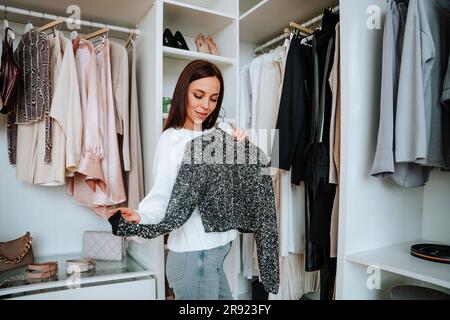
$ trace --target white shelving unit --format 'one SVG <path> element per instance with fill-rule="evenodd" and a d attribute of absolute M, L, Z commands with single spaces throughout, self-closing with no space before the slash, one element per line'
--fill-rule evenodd
<path fill-rule="evenodd" d="M 179 76 L 186 65 L 193 60 L 200 59 L 207 60 L 218 65 L 223 73 L 226 93 L 224 99 L 223 106 L 226 111 L 227 117 L 236 120 L 238 100 L 238 68 L 236 67 L 239 55 L 238 22 L 238 4 L 237 0 L 229 1 L 178 1 L 166 0 L 159 3 L 162 8 L 162 25 L 157 28 L 161 30 L 168 28 L 174 33 L 180 30 L 188 45 L 189 51 L 161 46 L 157 42 L 156 49 L 163 55 L 163 67 L 161 83 L 163 83 L 163 97 L 171 97 Z M 220 51 L 220 56 L 196 52 L 195 39 L 199 33 L 212 36 Z"/>
<path fill-rule="evenodd" d="M 60 275 L 58 281 L 46 283 L 36 283 L 0 289 L 0 300 L 11 294 L 17 295 L 15 299 L 156 299 L 161 290 L 156 287 L 160 284 L 161 266 L 157 264 L 162 260 L 162 252 L 159 248 L 159 240 L 151 241 L 141 244 L 131 244 L 127 258 L 123 262 L 110 264 L 98 262 L 99 271 L 87 277 L 82 273 L 80 288 L 75 290 L 67 290 L 65 279 L 65 260 L 70 257 L 81 257 L 68 253 L 81 252 L 83 232 L 88 231 L 112 231 L 109 222 L 100 218 L 87 208 L 74 203 L 73 198 L 67 195 L 67 186 L 55 187 L 42 187 L 17 181 L 15 168 L 9 164 L 7 153 L 6 134 L 6 117 L 0 117 L 0 148 L 6 152 L 0 152 L 0 161 L 2 168 L 0 187 L 1 198 L 0 211 L 0 242 L 18 238 L 29 231 L 33 239 L 32 249 L 37 262 L 58 261 Z M 93 4 L 84 0 L 79 3 L 82 9 L 86 8 L 90 15 L 95 16 L 92 20 L 100 22 L 107 21 L 112 24 L 121 26 L 120 21 L 113 21 L 112 11 L 120 12 L 121 4 L 118 0 L 102 1 L 116 9 L 105 10 L 99 3 Z M 27 9 L 31 7 L 49 14 L 61 12 L 59 3 L 30 1 L 22 1 L 17 7 Z M 142 33 L 137 40 L 138 72 L 153 67 L 148 64 L 143 44 L 152 39 L 148 33 Z M 18 34 L 23 32 L 25 16 L 8 15 L 9 25 L 16 31 L 15 47 L 20 39 Z M 137 17 L 133 24 L 136 24 L 152 6 L 148 4 L 130 8 L 130 16 Z M 139 91 L 141 97 L 146 94 L 145 88 L 147 84 L 141 82 L 145 80 L 140 73 L 138 83 L 141 87 Z M 127 37 L 126 33 L 120 33 L 121 39 L 114 38 L 118 33 L 111 33 L 110 39 L 122 44 Z M 0 274 L 0 284 L 8 276 L 15 276 L 17 270 Z M 63 24 L 62 31 L 67 38 L 70 34 Z M 145 116 L 145 105 L 140 104 L 140 113 Z M 106 264 L 114 267 L 109 273 L 105 271 Z M 32 22 L 37 26 L 43 23 L 39 18 Z M 144 133 L 147 129 L 147 124 L 143 123 L 141 127 Z"/>
<path fill-rule="evenodd" d="M 338 299 L 389 299 L 390 290 L 397 285 L 411 284 L 432 287 L 445 292 L 450 292 L 450 269 L 449 265 L 426 261 L 411 256 L 409 252 L 411 244 L 428 243 L 450 244 L 450 174 L 435 170 L 425 188 L 408 189 L 400 188 L 390 181 L 384 181 L 370 176 L 377 141 L 380 98 L 383 28 L 371 30 L 367 27 L 367 8 L 371 5 L 375 5 L 381 9 L 383 18 L 389 6 L 384 0 L 364 0 L 360 1 L 340 0 L 341 26 L 341 75 L 342 93 L 341 170 L 338 267 L 336 295 Z M 374 290 L 367 283 L 374 275 L 369 267 L 379 267 L 380 273 L 380 288 Z"/>
<path fill-rule="evenodd" d="M 234 18 L 236 14 L 236 9 L 237 3 L 233 0 L 230 1 L 226 0 L 180 0 L 176 1 L 170 0 L 165 0 L 164 2 L 172 4 L 180 8 L 188 8 L 204 12 L 211 14 Z M 192 21 L 189 22 L 192 23 Z"/>
<path fill-rule="evenodd" d="M 259 9 L 259 7 L 263 5 L 269 1 L 270 0 L 241 0 L 239 4 L 240 6 L 240 20 L 244 19 L 245 17 L 249 15 L 253 12 Z"/>
<path fill-rule="evenodd" d="M 379 266 L 380 269 L 391 273 L 450 289 L 450 266 L 446 264 L 439 264 L 434 262 L 422 260 L 412 256 L 410 253 L 411 246 L 415 244 L 430 243 L 429 241 L 421 240 L 410 242 L 372 250 L 355 254 L 351 254 L 347 256 L 347 261 L 365 266 Z"/>
<path fill-rule="evenodd" d="M 153 157 L 155 148 L 162 130 L 164 121 L 169 115 L 163 113 L 162 97 L 172 97 L 175 86 L 181 73 L 188 63 L 197 59 L 203 59 L 216 64 L 221 70 L 224 76 L 225 94 L 223 105 L 226 115 L 226 120 L 233 123 L 237 123 L 239 96 L 238 98 L 239 31 L 238 0 L 227 1 L 208 0 L 202 1 L 185 1 L 157 0 L 140 25 L 140 29 L 151 35 L 141 41 L 140 51 L 146 59 L 142 60 L 143 70 L 140 81 L 146 87 L 141 90 L 140 104 L 147 106 L 141 115 L 141 126 L 144 127 L 142 134 L 142 144 L 144 148 L 144 168 L 153 168 Z M 164 244 L 161 236 L 152 246 L 153 256 L 159 259 L 156 266 L 158 285 L 158 299 L 164 299 Z M 196 52 L 195 39 L 199 33 L 212 36 L 219 49 L 220 56 Z M 180 30 L 188 45 L 189 51 L 163 46 L 162 36 L 165 28 L 169 28 L 173 34 Z M 235 248 L 226 260 L 226 272 L 233 292 L 237 298 L 237 275 L 234 268 L 236 259 L 233 255 Z M 144 170 L 145 176 L 146 194 L 150 191 L 153 181 L 151 170 Z"/>
<path fill-rule="evenodd" d="M 226 67 L 229 66 L 235 66 L 236 60 L 234 59 L 208 54 L 184 50 L 175 48 L 167 47 L 163 47 L 164 58 L 169 58 L 186 61 L 192 61 L 200 59 L 207 60 L 217 65 Z"/>

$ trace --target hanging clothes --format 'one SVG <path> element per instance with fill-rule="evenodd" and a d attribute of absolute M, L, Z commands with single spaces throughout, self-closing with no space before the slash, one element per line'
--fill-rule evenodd
<path fill-rule="evenodd" d="M 129 90 L 129 71 L 128 54 L 125 47 L 114 42 L 110 42 L 111 77 L 112 81 L 112 87 L 115 111 L 115 117 L 117 133 L 123 137 L 121 149 L 124 169 L 128 173 L 131 169 L 130 152 L 130 127 Z"/>
<path fill-rule="evenodd" d="M 442 122 L 443 126 L 442 130 L 443 140 L 443 147 L 445 167 L 450 170 L 450 48 L 449 50 L 447 67 L 444 80 L 442 92 L 441 102 L 443 106 L 443 115 Z M 447 20 L 450 24 L 450 14 Z"/>
<path fill-rule="evenodd" d="M 130 169 L 126 175 L 126 184 L 128 189 L 127 196 L 128 202 L 127 206 L 131 208 L 138 209 L 140 203 L 144 198 L 144 182 L 142 156 L 141 135 L 140 130 L 139 115 L 138 98 L 136 58 L 136 45 L 132 39 L 128 50 L 129 66 L 129 76 L 130 74 L 129 85 L 130 90 L 129 99 L 129 104 L 130 124 L 129 128 Z"/>
<path fill-rule="evenodd" d="M 49 39 L 51 61 L 50 65 L 52 86 L 52 99 L 50 111 L 45 117 L 51 117 L 55 119 L 51 122 L 53 140 L 51 152 L 52 163 L 45 163 L 45 143 L 46 123 L 45 119 L 28 125 L 19 125 L 18 130 L 16 176 L 18 180 L 45 186 L 57 186 L 65 184 L 66 170 L 74 170 L 80 161 L 82 125 L 81 118 L 81 108 L 75 62 L 71 42 L 65 38 L 62 32 L 56 31 Z"/>
<path fill-rule="evenodd" d="M 81 40 L 76 53 L 78 65 L 80 87 L 84 118 L 85 143 L 83 159 L 74 177 L 73 182 L 69 187 L 69 193 L 73 195 L 76 202 L 88 207 L 102 218 L 108 218 L 107 207 L 123 203 L 126 199 L 120 161 L 112 91 L 109 49 L 109 41 L 105 39 L 95 50 L 91 43 Z"/>
<path fill-rule="evenodd" d="M 4 30 L 4 35 L 2 43 L 1 65 L 0 78 L 0 113 L 7 114 L 13 109 L 16 99 L 18 82 L 19 82 L 22 71 L 17 62 L 14 55 L 13 40 L 11 37 L 12 31 L 8 26 Z"/>
<path fill-rule="evenodd" d="M 338 23 L 336 27 L 334 63 L 329 80 L 333 95 L 332 110 L 332 114 L 330 128 L 330 162 L 329 183 L 338 185 L 336 188 L 336 194 L 334 199 L 331 219 L 330 240 L 330 258 L 337 258 L 338 246 L 338 234 L 339 200 L 340 163 L 340 124 L 341 101 L 340 90 L 341 86 L 340 81 L 340 24 Z"/>
<path fill-rule="evenodd" d="M 62 130 L 63 141 L 64 141 L 63 147 L 65 151 L 63 151 L 66 171 L 66 176 L 72 176 L 80 162 L 82 153 L 82 132 L 83 126 L 79 84 L 78 81 L 77 68 L 71 40 L 66 38 L 62 32 L 59 32 L 61 47 L 62 60 L 60 69 L 57 73 L 54 94 L 52 98 L 52 103 L 50 115 Z"/>
<path fill-rule="evenodd" d="M 255 67 L 260 69 L 257 73 L 260 77 L 259 81 L 256 82 L 257 91 L 252 91 L 253 100 L 252 101 L 252 129 L 270 131 L 275 129 L 280 97 L 280 90 L 282 89 L 283 73 L 287 52 L 285 46 L 280 46 L 270 53 L 262 55 L 258 60 Z M 251 81 L 255 80 L 253 76 Z M 255 99 L 256 94 L 257 98 Z"/>
<path fill-rule="evenodd" d="M 252 129 L 249 132 L 249 139 L 269 154 L 271 154 L 272 135 L 275 127 L 278 111 L 287 54 L 288 46 L 284 45 L 277 48 L 268 53 L 258 57 L 240 71 L 241 81 L 241 96 L 240 113 L 241 125 L 246 129 Z M 245 278 L 251 279 L 259 274 L 258 269 L 255 252 L 255 240 L 253 234 L 243 234 L 241 258 L 242 262 L 242 272 Z M 276 202 L 279 202 L 280 195 L 276 176 L 276 172 L 272 172 L 274 177 L 273 181 L 274 185 Z M 277 209 L 277 217 L 279 216 Z"/>
<path fill-rule="evenodd" d="M 339 14 L 333 14 L 330 10 L 325 10 L 322 22 L 322 29 L 315 33 L 313 40 L 314 74 L 312 99 L 313 103 L 309 145 L 307 151 L 305 187 L 306 191 L 306 270 L 311 271 L 320 270 L 320 292 L 321 300 L 332 300 L 336 270 L 336 259 L 330 258 L 330 241 L 331 219 L 336 187 L 329 183 L 330 163 L 330 129 L 333 100 L 329 79 L 334 62 L 336 25 L 339 21 Z"/>
<path fill-rule="evenodd" d="M 294 38 L 291 42 L 286 64 L 284 80 L 280 104 L 272 153 L 272 166 L 288 171 L 293 170 L 292 183 L 297 184 L 304 180 L 305 159 L 304 156 L 307 143 L 309 128 L 309 118 L 312 88 L 310 81 L 312 77 L 311 62 L 311 52 L 308 47 L 301 45 L 301 39 Z"/>
<path fill-rule="evenodd" d="M 280 289 L 278 295 L 269 294 L 269 300 L 300 300 L 303 296 L 305 294 L 319 291 L 319 274 L 316 272 L 305 272 L 305 255 L 292 254 L 282 258 L 280 264 Z"/>
<path fill-rule="evenodd" d="M 445 108 L 446 107 L 448 110 L 450 107 L 450 53 L 449 55 L 448 64 L 447 68 L 446 75 L 443 86 L 442 95 L 441 101 Z"/>
<path fill-rule="evenodd" d="M 100 98 L 100 90 L 98 80 L 98 75 L 95 51 L 93 46 L 90 42 L 80 39 L 76 48 L 76 56 L 77 73 L 78 77 L 83 119 L 82 118 L 83 126 L 82 149 L 81 160 L 74 176 L 74 178 L 78 176 L 79 181 L 83 175 L 86 184 L 95 192 L 98 188 L 106 190 L 105 180 L 101 164 L 104 154 L 103 142 L 100 135 Z M 69 194 L 74 195 L 74 179 L 69 182 L 69 186 L 68 190 Z M 88 200 L 74 198 L 77 202 L 87 204 Z"/>
<path fill-rule="evenodd" d="M 279 213 L 280 255 L 283 257 L 288 257 L 291 253 L 298 254 L 303 254 L 305 247 L 305 222 L 304 197 L 304 185 L 298 186 L 291 183 L 291 176 L 292 172 L 281 171 L 280 176 L 280 206 Z"/>
<path fill-rule="evenodd" d="M 395 126 L 395 157 L 397 162 L 414 163 L 429 167 L 450 168 L 450 163 L 446 163 L 446 158 L 450 159 L 450 154 L 444 155 L 444 146 L 448 146 L 450 141 L 446 141 L 445 131 L 450 122 L 449 113 L 441 106 L 442 86 L 448 57 L 450 49 L 450 3 L 446 0 L 410 0 L 405 29 L 404 42 L 399 84 L 398 99 Z"/>
<path fill-rule="evenodd" d="M 16 174 L 17 180 L 46 186 L 57 186 L 65 184 L 66 156 L 66 140 L 63 128 L 58 122 L 54 121 L 50 123 L 53 141 L 52 143 L 51 156 L 52 161 L 49 163 L 45 161 L 46 151 L 46 146 L 45 141 L 48 121 L 52 108 L 61 108 L 60 104 L 61 100 L 55 102 L 52 98 L 51 107 L 45 114 L 45 118 L 40 121 L 25 125 L 18 125 Z M 63 44 L 64 38 L 62 34 L 57 31 L 53 35 L 49 37 L 50 59 L 51 83 L 52 97 L 60 90 L 68 91 L 63 87 L 66 81 L 57 82 L 63 67 L 63 55 L 64 51 Z M 75 114 L 72 114 L 71 125 L 78 127 L 79 133 L 79 139 L 81 143 L 81 111 L 79 110 L 78 118 Z M 68 100 L 66 95 L 63 107 L 64 112 L 71 112 L 72 102 Z M 67 62 L 70 58 L 67 56 L 64 67 L 68 67 Z M 75 98 L 79 101 L 78 94 L 78 85 Z M 79 150 L 73 150 L 71 151 L 79 154 Z M 70 51 L 73 47 L 70 43 Z"/>
<path fill-rule="evenodd" d="M 46 163 L 51 162 L 51 144 L 52 140 L 51 123 L 51 119 L 48 115 L 51 101 L 50 54 L 48 38 L 46 34 L 33 30 L 23 35 L 15 52 L 15 57 L 18 64 L 22 71 L 17 90 L 17 99 L 16 104 L 8 115 L 8 122 L 7 126 L 9 159 L 11 164 L 16 164 L 17 148 L 17 125 L 25 125 L 45 119 L 45 159 Z"/>
<path fill-rule="evenodd" d="M 390 6 L 386 18 L 384 30 L 383 47 L 382 88 L 381 90 L 380 119 L 377 148 L 372 169 L 372 175 L 376 177 L 385 178 L 390 177 L 399 186 L 410 188 L 423 186 L 428 182 L 431 171 L 429 167 L 423 167 L 422 165 L 413 163 L 398 163 L 395 159 L 395 150 L 394 146 L 395 132 L 395 122 L 397 107 L 398 89 L 403 48 L 404 36 L 408 7 L 404 1 L 390 1 Z"/>

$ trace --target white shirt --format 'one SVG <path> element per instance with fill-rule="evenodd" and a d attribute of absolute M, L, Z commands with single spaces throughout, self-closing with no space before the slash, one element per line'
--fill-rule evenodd
<path fill-rule="evenodd" d="M 197 132 L 186 129 L 177 129 L 171 128 L 162 133 L 158 142 L 154 158 L 153 173 L 155 183 L 151 191 L 142 201 L 139 205 L 138 213 L 141 217 L 141 224 L 155 224 L 161 222 L 164 218 L 169 201 L 182 161 L 185 147 L 188 142 L 201 135 L 206 133 L 210 133 L 212 130 Z M 203 226 L 199 210 L 197 207 L 191 216 L 185 224 L 178 229 L 171 232 L 168 239 L 168 249 L 175 252 L 189 252 L 213 249 L 224 245 L 235 239 L 238 233 L 237 230 L 233 230 L 221 233 L 206 233 Z"/>

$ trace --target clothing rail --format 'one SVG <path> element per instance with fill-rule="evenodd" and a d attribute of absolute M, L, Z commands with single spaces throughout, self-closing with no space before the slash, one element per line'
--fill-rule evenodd
<path fill-rule="evenodd" d="M 280 42 L 285 39 L 289 38 L 289 30 L 288 32 L 285 28 L 285 33 L 267 42 L 262 45 L 257 47 L 254 51 L 254 55 L 256 55 L 260 52 L 264 50 L 264 49 Z M 301 23 L 301 27 L 307 28 L 312 25 L 322 20 L 323 16 L 323 14 L 321 14 L 313 18 L 302 24 Z M 332 12 L 334 13 L 338 11 L 339 11 L 339 6 L 335 6 L 337 7 L 332 8 Z"/>
<path fill-rule="evenodd" d="M 5 5 L 0 5 L 0 10 L 5 12 L 18 14 L 30 17 L 30 16 L 50 20 L 55 20 L 60 19 L 64 21 L 64 22 L 68 22 L 72 24 L 79 24 L 85 26 L 97 28 L 108 28 L 109 30 L 126 33 L 133 33 L 137 35 L 139 34 L 139 29 L 133 29 L 104 24 L 99 23 L 95 22 L 82 20 L 63 17 L 44 13 L 28 10 L 13 7 Z"/>
<path fill-rule="evenodd" d="M 254 54 L 256 55 L 261 51 L 262 51 L 266 48 L 278 43 L 290 37 L 290 32 L 285 32 L 285 33 L 277 37 L 262 45 L 258 47 L 254 50 Z"/>

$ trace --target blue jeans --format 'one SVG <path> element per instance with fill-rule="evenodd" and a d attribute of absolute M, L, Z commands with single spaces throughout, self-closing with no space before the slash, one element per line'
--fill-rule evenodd
<path fill-rule="evenodd" d="M 174 292 L 176 300 L 232 300 L 231 291 L 225 274 L 223 268 L 223 262 L 230 251 L 232 243 L 231 242 L 223 246 L 209 250 L 201 251 L 179 253 L 171 251 L 168 252 L 167 260 L 166 275 L 170 286 Z"/>

